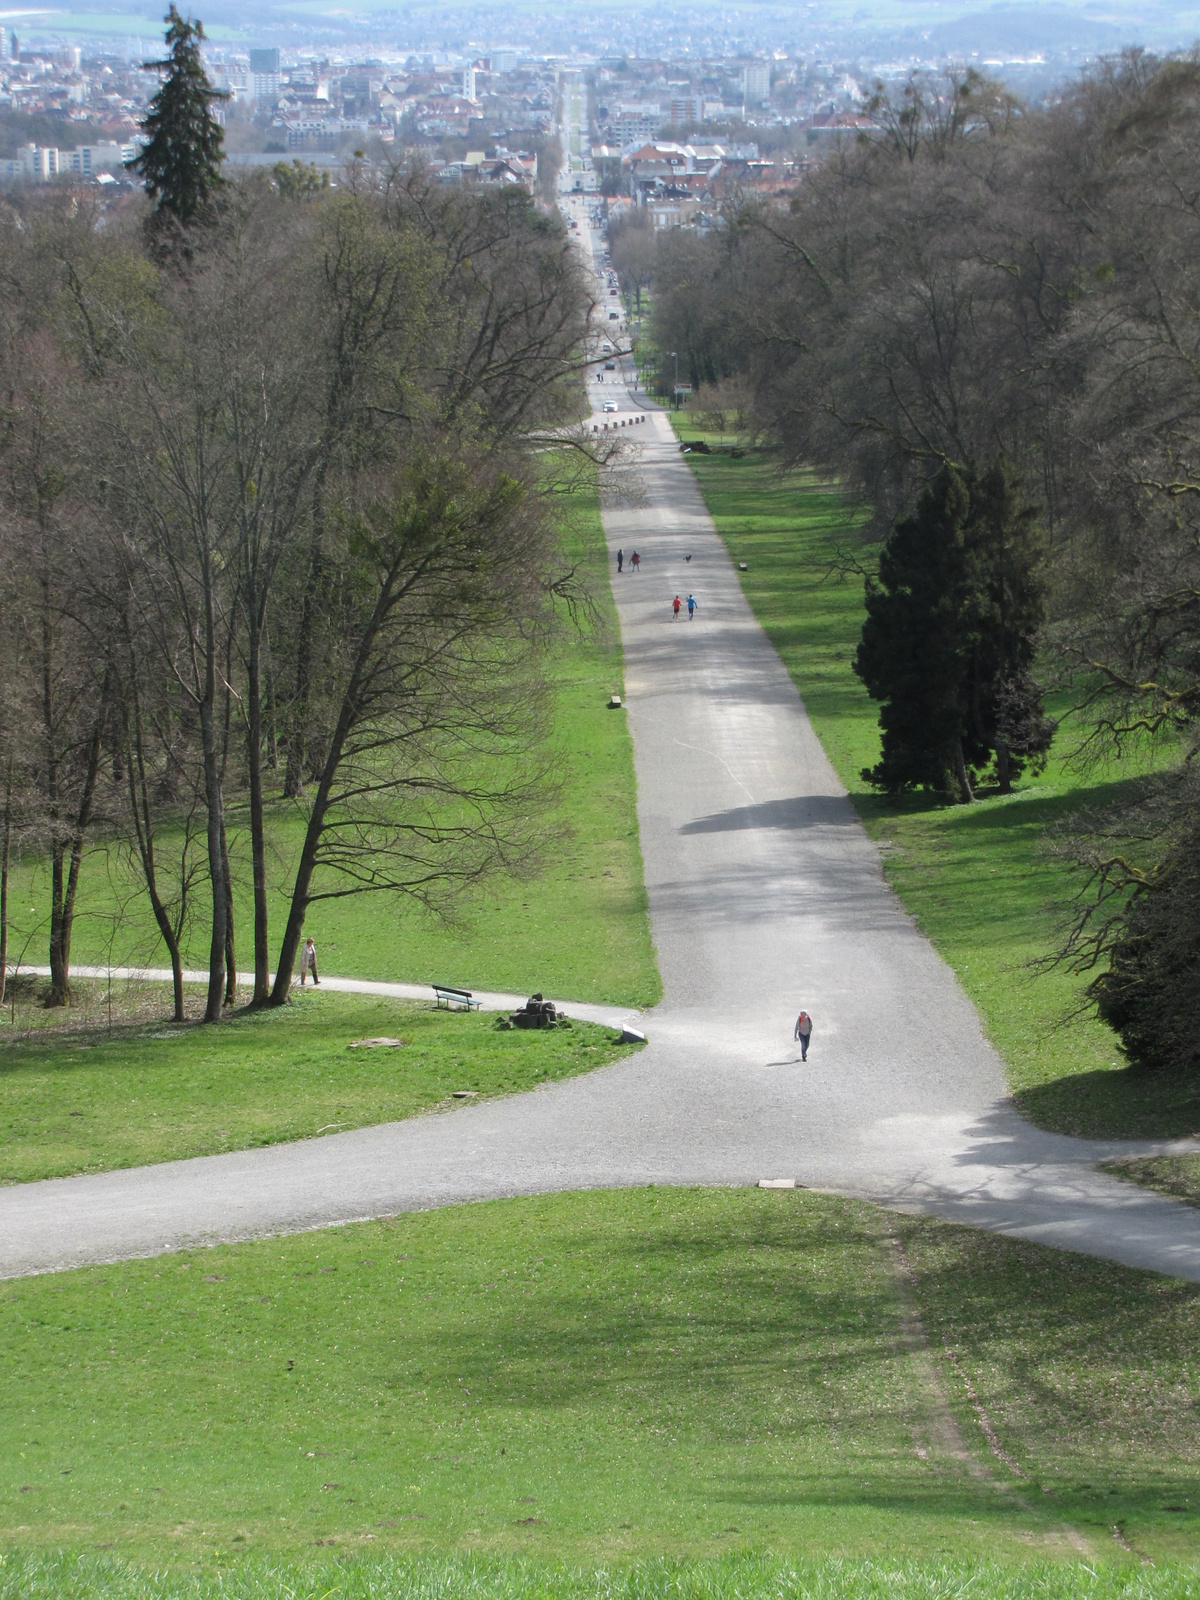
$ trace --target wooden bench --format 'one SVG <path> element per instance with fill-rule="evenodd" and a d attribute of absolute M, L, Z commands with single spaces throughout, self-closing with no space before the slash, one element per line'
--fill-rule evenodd
<path fill-rule="evenodd" d="M 472 992 L 456 987 L 441 985 L 433 985 L 437 1007 L 451 1009 L 458 1007 L 468 1010 L 479 1009 L 481 1003 L 473 997 Z"/>

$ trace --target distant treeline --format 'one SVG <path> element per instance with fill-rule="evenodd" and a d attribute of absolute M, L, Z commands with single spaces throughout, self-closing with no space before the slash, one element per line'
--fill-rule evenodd
<path fill-rule="evenodd" d="M 0 108 L 0 159 L 13 159 L 21 145 L 32 143 L 44 147 L 74 148 L 78 146 L 98 143 L 113 136 L 105 134 L 94 122 L 72 120 L 46 113 L 24 113 L 6 108 Z"/>

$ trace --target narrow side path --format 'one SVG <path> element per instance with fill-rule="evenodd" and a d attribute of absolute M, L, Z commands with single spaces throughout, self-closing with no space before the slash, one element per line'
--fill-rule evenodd
<path fill-rule="evenodd" d="M 431 1001 L 434 997 L 433 985 L 349 978 L 326 975 L 320 979 L 318 990 L 380 996 L 410 1000 Z M 619 1028 L 635 1023 L 640 1014 L 636 1008 L 600 1005 L 559 999 L 555 996 L 546 996 L 570 1017 Z M 140 967 L 76 965 L 72 967 L 72 975 L 82 979 L 171 983 L 173 976 L 170 969 Z M 529 996 L 474 989 L 470 992 L 482 1011 L 510 1012 L 524 1005 Z M 207 986 L 208 972 L 186 968 L 183 974 L 184 983 Z M 19 971 L 41 977 L 50 977 L 50 967 L 23 965 Z M 292 989 L 300 990 L 297 976 L 292 983 Z"/>

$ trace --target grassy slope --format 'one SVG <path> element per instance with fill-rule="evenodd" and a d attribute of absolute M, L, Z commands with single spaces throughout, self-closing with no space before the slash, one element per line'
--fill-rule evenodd
<path fill-rule="evenodd" d="M 636 816 L 632 751 L 624 719 L 605 710 L 607 696 L 622 687 L 622 657 L 595 494 L 580 493 L 568 511 L 567 546 L 597 602 L 601 631 L 583 640 L 570 635 L 559 649 L 552 668 L 559 692 L 553 739 L 558 752 L 564 799 L 550 826 L 565 826 L 568 837 L 552 849 L 544 876 L 533 882 L 497 881 L 457 908 L 453 923 L 444 922 L 417 907 L 366 895 L 313 906 L 307 922 L 320 950 L 323 973 L 367 978 L 447 982 L 525 992 L 539 990 L 565 998 L 647 1005 L 662 995 L 648 926 Z M 84 870 L 73 952 L 75 962 L 166 963 L 148 912 L 116 859 L 93 849 Z M 10 953 L 45 964 L 46 873 L 39 862 L 28 862 L 14 873 Z M 302 840 L 302 824 L 281 801 L 273 809 L 271 858 L 273 933 L 278 939 L 285 919 L 288 867 Z M 238 881 L 237 922 L 242 963 L 251 958 L 249 843 L 244 817 L 232 809 L 231 845 Z M 207 966 L 205 931 L 195 927 L 187 954 L 188 965 Z"/>
<path fill-rule="evenodd" d="M 568 1031 L 498 1031 L 495 1016 L 439 1011 L 425 1004 L 308 991 L 284 1011 L 240 1015 L 217 1028 L 155 1024 L 62 1037 L 36 1037 L 0 1049 L 0 1182 L 14 1182 L 229 1151 L 396 1119 L 452 1103 L 453 1090 L 468 1090 L 484 1097 L 527 1089 L 595 1067 L 629 1053 L 609 1030 L 578 1022 Z M 382 1036 L 403 1038 L 401 1048 L 349 1049 L 353 1040 Z"/>
<path fill-rule="evenodd" d="M 1057 751 L 1043 775 L 1026 779 L 1011 796 L 988 796 L 970 807 L 945 806 L 917 796 L 892 805 L 866 786 L 859 774 L 878 757 L 877 709 L 850 668 L 863 616 L 861 580 L 829 575 L 840 545 L 867 558 L 855 541 L 853 514 L 842 495 L 804 476 L 782 480 L 763 457 L 689 456 L 708 505 L 733 557 L 749 566 L 740 576 L 747 596 L 801 692 L 819 738 L 871 834 L 884 845 L 886 875 L 922 928 L 956 970 L 1008 1065 L 1011 1082 L 1023 1111 L 1041 1125 L 1065 1132 L 1103 1136 L 1176 1135 L 1200 1129 L 1200 1105 L 1194 1085 L 1147 1081 L 1124 1069 L 1112 1031 L 1092 1018 L 1072 1017 L 1083 983 L 1065 972 L 1032 972 L 1028 963 L 1051 950 L 1064 889 L 1063 871 L 1043 851 L 1048 831 L 1077 807 L 1103 803 L 1127 772 L 1086 776 L 1063 760 L 1072 743 L 1069 725 L 1060 735 Z"/>
<path fill-rule="evenodd" d="M 860 1204 L 796 1192 L 646 1190 L 550 1195 L 0 1284 L 0 1353 L 9 1379 L 0 1393 L 0 1542 L 13 1549 L 106 1547 L 146 1562 L 226 1560 L 237 1552 L 298 1558 L 319 1543 L 348 1552 L 473 1552 L 607 1565 L 654 1554 L 700 1558 L 738 1549 L 933 1562 L 1127 1559 L 1115 1538 L 1154 1561 L 1195 1558 L 1200 1527 L 1200 1456 L 1194 1424 L 1194 1353 L 1200 1329 L 1200 1288 Z M 892 1236 L 902 1239 L 913 1274 L 908 1300 L 924 1320 L 937 1378 L 906 1347 Z M 1020 1478 L 990 1455 L 964 1390 L 968 1376 Z M 938 1419 L 938 1388 L 968 1448 L 964 1459 Z"/>

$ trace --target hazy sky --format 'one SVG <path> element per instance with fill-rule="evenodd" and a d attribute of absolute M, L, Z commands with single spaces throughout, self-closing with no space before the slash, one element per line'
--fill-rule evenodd
<path fill-rule="evenodd" d="M 1188 48 L 1200 37 L 1200 8 L 1085 0 L 1049 5 L 984 3 L 968 0 L 804 0 L 785 6 L 773 0 L 728 5 L 702 0 L 686 5 L 654 0 L 563 0 L 550 4 L 513 0 L 502 3 L 405 3 L 401 0 L 195 0 L 194 6 L 214 41 L 278 43 L 285 46 L 360 41 L 414 49 L 484 49 L 507 42 L 539 50 L 694 54 L 764 49 L 843 54 L 934 51 L 946 54 L 1012 57 L 1042 52 L 1070 59 L 1135 43 L 1159 49 Z M 162 2 L 127 0 L 115 8 L 8 10 L 0 19 L 30 40 L 50 38 L 152 40 L 161 28 Z"/>

